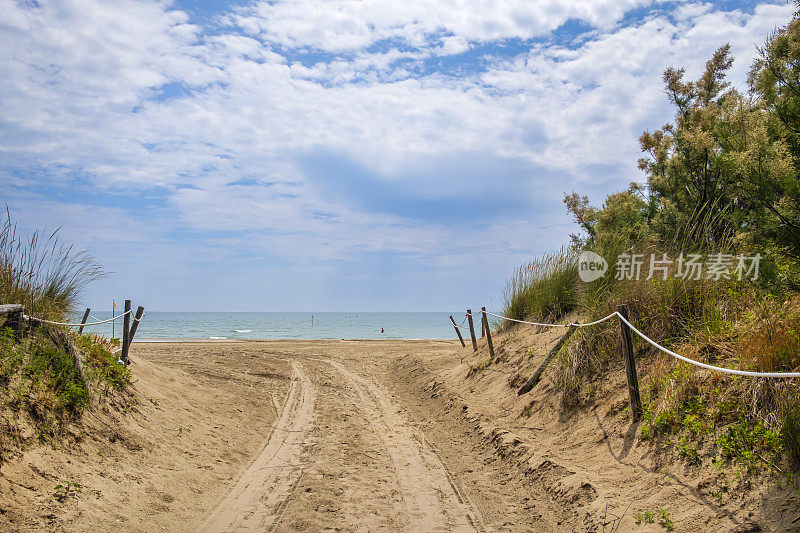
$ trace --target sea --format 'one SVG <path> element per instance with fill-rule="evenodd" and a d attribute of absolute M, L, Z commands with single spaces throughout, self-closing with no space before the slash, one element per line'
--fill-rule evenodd
<path fill-rule="evenodd" d="M 178 339 L 202 339 L 215 340 L 238 339 L 457 339 L 455 331 L 450 321 L 448 312 L 323 312 L 318 313 L 302 312 L 176 312 L 146 311 L 135 335 L 134 341 Z M 122 330 L 122 319 L 117 319 L 113 327 L 111 323 L 85 327 L 84 332 L 96 333 L 108 337 L 120 337 Z M 111 311 L 92 312 L 93 317 L 104 320 L 112 317 Z M 462 312 L 452 313 L 458 324 L 464 316 Z M 87 322 L 97 321 L 90 317 Z M 81 322 L 79 316 L 74 322 Z"/>

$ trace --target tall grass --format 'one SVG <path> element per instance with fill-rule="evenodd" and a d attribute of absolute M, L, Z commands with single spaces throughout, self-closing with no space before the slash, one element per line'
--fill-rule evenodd
<path fill-rule="evenodd" d="M 519 320 L 531 319 L 538 320 L 555 320 L 574 309 L 577 303 L 577 254 L 573 248 L 562 247 L 559 251 L 536 258 L 519 267 L 508 281 L 503 291 L 505 313 L 507 317 Z"/>
<path fill-rule="evenodd" d="M 0 303 L 22 303 L 28 312 L 44 317 L 62 318 L 74 309 L 81 292 L 89 283 L 106 275 L 100 265 L 85 251 L 78 251 L 61 240 L 58 234 L 60 228 L 52 232 L 37 230 L 29 234 L 21 234 L 7 207 L 6 216 L 0 227 Z"/>

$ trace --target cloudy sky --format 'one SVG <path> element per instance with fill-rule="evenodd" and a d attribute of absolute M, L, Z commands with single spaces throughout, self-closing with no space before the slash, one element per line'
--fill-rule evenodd
<path fill-rule="evenodd" d="M 134 297 L 135 302 L 157 310 L 391 311 L 444 310 L 501 305 L 502 284 L 517 265 L 534 255 L 558 248 L 575 229 L 561 202 L 563 192 L 579 191 L 597 201 L 642 177 L 636 167 L 639 134 L 662 124 L 671 116 L 659 76 L 668 65 L 683 66 L 695 77 L 715 48 L 729 41 L 736 58 L 730 80 L 742 88 L 750 62 L 770 31 L 786 23 L 794 10 L 792 4 L 725 0 L 709 3 L 639 0 L 332 0 L 300 1 L 0 0 L 0 197 L 23 228 L 62 226 L 63 236 L 91 252 L 112 274 L 86 291 L 86 303 L 107 310 L 110 298 Z"/>

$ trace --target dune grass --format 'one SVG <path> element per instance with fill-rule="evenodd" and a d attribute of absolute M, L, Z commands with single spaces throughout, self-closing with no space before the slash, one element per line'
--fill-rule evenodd
<path fill-rule="evenodd" d="M 507 283 L 503 291 L 505 316 L 519 320 L 531 319 L 536 320 L 557 320 L 574 309 L 577 303 L 577 255 L 573 249 L 565 247 L 558 251 L 535 258 L 519 267 Z"/>
<path fill-rule="evenodd" d="M 7 207 L 5 220 L 0 225 L 0 303 L 22 303 L 29 314 L 49 318 L 64 318 L 74 309 L 81 292 L 88 284 L 106 275 L 100 265 L 86 251 L 79 251 L 61 240 L 58 229 L 51 231 L 37 230 L 29 234 L 22 234 Z"/>
<path fill-rule="evenodd" d="M 113 391 L 124 391 L 131 382 L 129 369 L 117 364 L 110 344 L 99 336 L 68 334 L 72 341 L 85 356 L 84 369 L 90 390 L 86 388 L 76 368 L 74 360 L 61 343 L 55 340 L 49 329 L 56 326 L 27 326 L 25 336 L 19 340 L 5 323 L 0 322 L 0 463 L 4 453 L 14 450 L 24 440 L 21 426 L 32 425 L 39 440 L 45 440 L 57 435 L 90 404 L 90 395 L 106 395 Z M 61 240 L 57 231 L 49 232 L 38 230 L 26 235 L 20 231 L 7 208 L 5 220 L 0 225 L 0 303 L 22 303 L 27 314 L 49 319 L 66 319 L 74 310 L 80 293 L 88 284 L 105 274 L 98 263 L 85 252 L 76 250 Z"/>

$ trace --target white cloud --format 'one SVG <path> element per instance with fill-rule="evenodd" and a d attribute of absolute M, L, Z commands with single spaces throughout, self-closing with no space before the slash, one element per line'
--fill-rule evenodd
<path fill-rule="evenodd" d="M 719 11 L 704 4 L 684 4 L 669 16 L 656 14 L 632 25 L 623 22 L 624 13 L 649 1 L 443 2 L 273 2 L 237 11 L 219 33 L 189 24 L 186 14 L 157 2 L 46 1 L 37 9 L 8 0 L 1 0 L 0 47 L 8 51 L 0 60 L 5 75 L 0 81 L 0 157 L 9 191 L 66 180 L 77 171 L 102 192 L 164 190 L 166 209 L 174 210 L 164 224 L 208 233 L 221 228 L 242 232 L 241 238 L 223 245 L 249 247 L 296 262 L 338 260 L 377 251 L 405 254 L 444 268 L 456 266 L 477 249 L 500 268 L 532 252 L 555 247 L 567 236 L 567 216 L 560 211 L 560 192 L 585 187 L 600 195 L 622 187 L 635 177 L 639 133 L 668 119 L 670 111 L 661 89 L 660 74 L 667 65 L 685 65 L 694 77 L 715 48 L 730 40 L 737 60 L 731 78 L 741 85 L 755 50 L 772 28 L 788 20 L 794 8 L 789 4 L 756 6 L 753 13 Z M 323 148 L 362 169 L 380 187 L 391 185 L 422 201 L 482 199 L 491 185 L 511 199 L 547 202 L 554 209 L 525 221 L 497 212 L 479 224 L 445 222 L 334 198 L 320 190 L 304 169 L 304 159 Z M 576 43 L 560 45 L 544 41 L 513 57 L 489 48 L 488 68 L 478 70 L 473 62 L 457 73 L 420 69 L 424 61 L 462 52 L 475 43 L 544 36 L 570 19 L 581 19 L 595 29 Z M 478 176 L 445 172 L 453 153 L 521 163 L 519 174 Z M 330 61 L 302 62 L 283 46 L 345 53 Z M 404 43 L 374 52 L 368 46 L 389 40 Z M 156 243 L 170 238 L 154 231 L 148 234 Z M 210 238 L 207 246 L 224 247 Z M 167 87 L 175 92 L 157 97 Z"/>
<path fill-rule="evenodd" d="M 653 0 L 583 0 L 566 2 L 561 0 L 515 1 L 500 0 L 473 2 L 461 0 L 448 0 L 436 2 L 417 0 L 398 2 L 391 0 L 334 0 L 311 4 L 291 1 L 259 2 L 254 6 L 245 8 L 230 20 L 240 25 L 251 35 L 260 35 L 265 41 L 295 48 L 310 48 L 333 52 L 361 49 L 384 40 L 400 40 L 414 47 L 430 47 L 430 37 L 444 37 L 440 53 L 463 51 L 466 42 L 482 42 L 514 38 L 527 39 L 546 35 L 571 19 L 577 19 L 596 27 L 607 28 L 620 20 L 630 9 L 650 4 Z"/>

